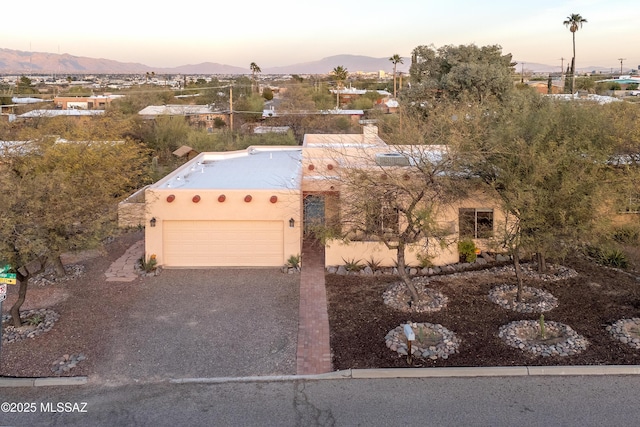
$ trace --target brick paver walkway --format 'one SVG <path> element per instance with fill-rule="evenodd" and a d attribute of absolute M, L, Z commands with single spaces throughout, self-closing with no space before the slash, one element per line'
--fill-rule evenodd
<path fill-rule="evenodd" d="M 306 239 L 303 244 L 302 263 L 302 268 L 300 280 L 300 301 L 297 358 L 297 374 L 318 374 L 332 371 L 329 335 L 329 325 L 325 284 L 324 253 L 324 246 L 317 242 Z"/>
<path fill-rule="evenodd" d="M 133 245 L 119 258 L 114 262 L 111 265 L 105 274 L 107 278 L 106 281 L 111 282 L 130 282 L 138 278 L 138 274 L 135 271 L 135 266 L 137 262 L 144 254 L 145 245 L 144 240 L 140 240 Z"/>

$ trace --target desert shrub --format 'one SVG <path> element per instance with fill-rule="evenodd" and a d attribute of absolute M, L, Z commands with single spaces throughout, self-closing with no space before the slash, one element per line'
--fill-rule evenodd
<path fill-rule="evenodd" d="M 591 246 L 587 248 L 587 254 L 593 258 L 600 264 L 607 266 L 618 268 L 627 268 L 628 264 L 627 258 L 624 252 L 617 248 L 597 246 Z"/>
<path fill-rule="evenodd" d="M 349 272 L 357 272 L 361 271 L 364 267 L 364 266 L 365 265 L 361 264 L 361 260 L 355 260 L 355 258 L 354 258 L 347 260 L 343 259 L 345 269 Z"/>
<path fill-rule="evenodd" d="M 640 242 L 640 227 L 635 226 L 631 225 L 626 225 L 615 228 L 612 236 L 614 240 L 620 243 L 627 244 L 636 244 Z"/>
<path fill-rule="evenodd" d="M 292 268 L 296 268 L 296 269 L 300 267 L 301 259 L 301 255 L 297 254 L 299 255 L 292 255 L 288 258 L 287 263 L 287 267 Z"/>
<path fill-rule="evenodd" d="M 460 257 L 460 261 L 467 262 L 471 263 L 475 261 L 477 257 L 476 252 L 476 246 L 472 239 L 465 239 L 458 242 L 458 250 Z"/>
<path fill-rule="evenodd" d="M 366 265 L 374 271 L 378 270 L 379 269 L 381 265 L 381 261 L 376 259 L 372 256 L 366 261 Z"/>

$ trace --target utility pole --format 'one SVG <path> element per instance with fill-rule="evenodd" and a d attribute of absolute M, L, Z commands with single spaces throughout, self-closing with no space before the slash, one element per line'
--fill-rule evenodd
<path fill-rule="evenodd" d="M 564 74 L 564 59 L 566 58 L 562 57 L 560 58 L 561 62 L 561 78 Z"/>
<path fill-rule="evenodd" d="M 627 59 L 625 58 L 618 58 L 618 59 L 620 62 L 620 73 L 622 76 L 623 70 L 623 61 Z"/>
<path fill-rule="evenodd" d="M 233 131 L 233 99 L 232 86 L 230 86 L 230 99 L 229 103 L 230 107 L 230 130 Z"/>

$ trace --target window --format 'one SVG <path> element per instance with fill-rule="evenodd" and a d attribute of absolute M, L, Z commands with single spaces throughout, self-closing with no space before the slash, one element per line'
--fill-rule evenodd
<path fill-rule="evenodd" d="M 384 203 L 378 200 L 371 200 L 367 205 L 365 211 L 365 233 L 366 237 L 380 236 L 397 234 L 399 230 L 399 215 L 397 210 L 388 203 Z"/>
<path fill-rule="evenodd" d="M 460 208 L 459 211 L 459 230 L 460 238 L 476 238 L 480 239 L 491 238 L 493 235 L 493 209 Z"/>

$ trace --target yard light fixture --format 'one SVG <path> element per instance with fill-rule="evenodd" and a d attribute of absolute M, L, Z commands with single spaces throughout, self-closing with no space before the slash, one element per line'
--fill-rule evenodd
<path fill-rule="evenodd" d="M 290 218 L 289 221 L 289 226 L 290 228 L 294 228 L 295 224 L 295 220 L 292 218 Z"/>
<path fill-rule="evenodd" d="M 150 225 L 151 227 L 155 227 L 157 221 L 155 217 L 152 217 L 150 220 Z"/>

